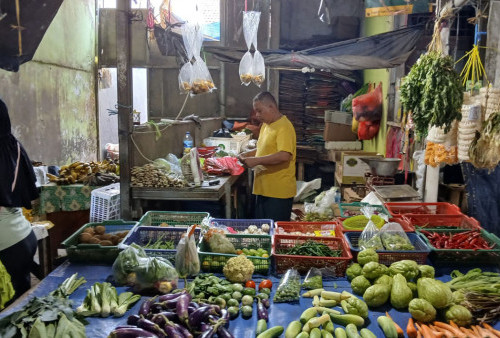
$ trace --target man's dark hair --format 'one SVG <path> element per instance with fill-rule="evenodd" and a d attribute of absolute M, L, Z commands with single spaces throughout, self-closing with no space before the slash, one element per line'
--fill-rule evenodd
<path fill-rule="evenodd" d="M 265 103 L 273 105 L 277 108 L 277 103 L 273 95 L 269 92 L 265 91 L 266 92 L 261 92 L 256 95 L 253 100 L 253 102 L 259 101 Z"/>

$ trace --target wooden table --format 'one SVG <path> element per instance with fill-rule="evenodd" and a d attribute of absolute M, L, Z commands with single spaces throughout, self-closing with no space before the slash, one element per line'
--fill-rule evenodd
<path fill-rule="evenodd" d="M 169 188 L 157 188 L 137 187 L 131 188 L 131 195 L 133 202 L 133 208 L 138 214 L 143 215 L 142 211 L 141 200 L 167 200 L 190 201 L 220 201 L 223 197 L 225 201 L 225 217 L 230 219 L 232 214 L 231 201 L 231 194 L 233 185 L 237 182 L 240 176 L 220 176 L 211 180 L 219 180 L 218 184 L 211 186 L 206 185 L 201 187 Z"/>

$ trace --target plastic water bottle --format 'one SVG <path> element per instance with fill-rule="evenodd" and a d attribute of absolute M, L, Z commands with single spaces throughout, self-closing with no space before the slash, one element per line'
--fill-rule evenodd
<path fill-rule="evenodd" d="M 193 139 L 190 133 L 191 132 L 186 132 L 185 139 L 184 137 L 183 144 L 183 153 L 186 154 L 190 152 L 191 148 L 193 148 L 194 144 Z"/>

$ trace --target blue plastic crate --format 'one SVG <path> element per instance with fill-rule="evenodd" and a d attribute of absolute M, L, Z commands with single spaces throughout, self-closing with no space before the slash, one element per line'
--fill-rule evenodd
<path fill-rule="evenodd" d="M 256 225 L 259 229 L 264 224 L 269 224 L 270 228 L 269 236 L 274 234 L 274 221 L 270 219 L 229 219 L 213 218 L 211 221 L 211 225 L 218 226 L 223 226 L 230 227 L 238 231 L 242 231 L 246 229 L 251 225 Z M 255 234 L 250 234 L 253 235 Z"/>
<path fill-rule="evenodd" d="M 406 259 L 415 261 L 419 264 L 426 264 L 427 258 L 430 252 L 429 248 L 423 240 L 415 233 L 406 233 L 411 243 L 415 248 L 415 250 L 401 251 L 379 250 L 375 251 L 379 254 L 379 263 L 389 265 L 394 262 Z M 351 250 L 354 259 L 356 259 L 358 254 L 361 250 L 358 246 L 358 242 L 361 232 L 345 232 L 344 235 Z"/>
<path fill-rule="evenodd" d="M 150 226 L 137 226 L 128 234 L 123 243 L 127 245 L 134 243 L 142 247 L 146 246 L 149 243 L 159 240 L 166 240 L 173 241 L 174 245 L 174 249 L 150 249 L 144 248 L 147 255 L 153 257 L 163 257 L 175 264 L 176 247 L 183 235 L 187 232 L 187 228 L 166 227 Z M 201 230 L 197 228 L 194 235 L 197 246 L 199 241 Z"/>

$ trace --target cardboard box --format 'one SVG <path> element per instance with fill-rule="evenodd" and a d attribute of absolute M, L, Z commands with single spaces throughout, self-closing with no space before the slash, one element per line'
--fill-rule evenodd
<path fill-rule="evenodd" d="M 373 152 L 353 151 L 355 152 L 342 152 L 341 159 L 340 163 L 337 163 L 336 168 L 336 175 L 338 176 L 340 183 L 345 184 L 365 184 L 365 173 L 371 171 L 368 165 L 359 158 L 364 157 L 376 157 L 383 158 L 383 155 Z"/>
<path fill-rule="evenodd" d="M 242 150 L 243 145 L 250 140 L 250 135 L 245 135 L 241 136 L 235 136 L 231 138 L 212 137 L 204 138 L 203 142 L 205 146 L 217 146 L 221 148 L 225 151 L 234 153 L 239 154 Z"/>
<path fill-rule="evenodd" d="M 330 110 L 325 110 L 324 118 L 325 122 L 329 122 L 341 124 L 352 125 L 353 114 L 351 113 L 338 111 Z"/>
<path fill-rule="evenodd" d="M 323 135 L 325 141 L 357 141 L 357 135 L 353 133 L 351 129 L 351 125 L 333 123 L 327 122 L 326 124 L 325 122 L 324 137 Z"/>

